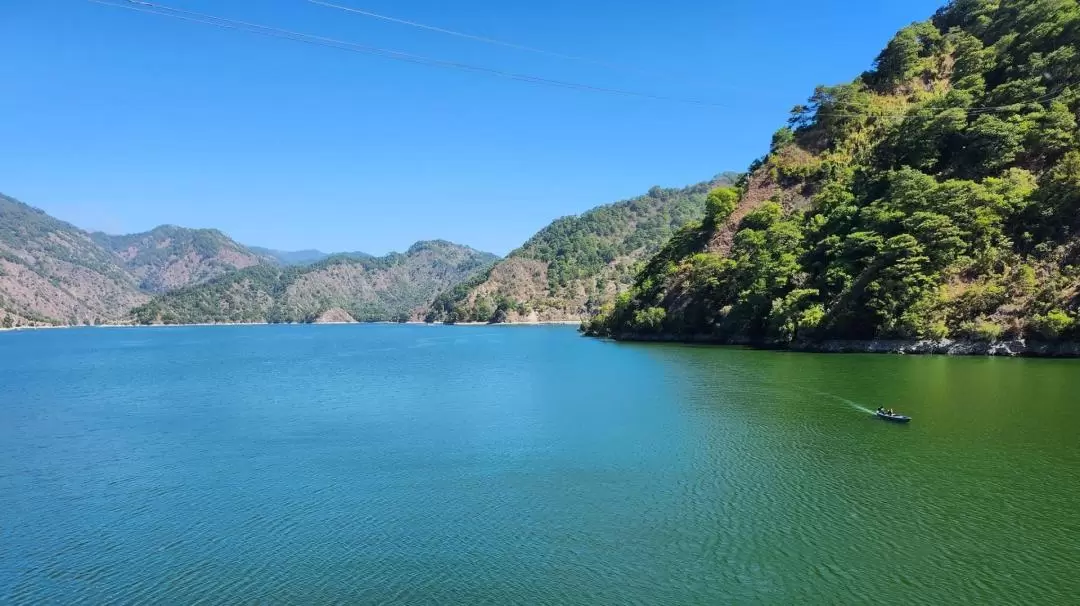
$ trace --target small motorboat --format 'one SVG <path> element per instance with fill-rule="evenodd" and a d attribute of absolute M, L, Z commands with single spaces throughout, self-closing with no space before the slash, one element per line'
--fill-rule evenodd
<path fill-rule="evenodd" d="M 911 417 L 894 413 L 890 414 L 889 412 L 879 408 L 875 413 L 878 418 L 894 422 L 906 423 L 911 421 Z"/>

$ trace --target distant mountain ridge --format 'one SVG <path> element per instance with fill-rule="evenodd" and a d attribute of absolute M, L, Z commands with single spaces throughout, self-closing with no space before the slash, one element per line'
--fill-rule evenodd
<path fill-rule="evenodd" d="M 296 251 L 285 251 L 249 245 L 248 249 L 264 258 L 282 266 L 305 265 L 310 265 L 334 256 L 342 256 L 361 259 L 366 258 L 371 258 L 374 256 L 364 252 L 357 251 L 338 253 L 326 253 L 319 250 L 311 249 Z"/>
<path fill-rule="evenodd" d="M 311 265 L 282 267 L 265 264 L 228 274 L 206 283 L 177 290 L 159 297 L 133 310 L 134 320 L 142 324 L 243 323 L 303 323 L 333 321 L 405 321 L 428 306 L 438 293 L 478 274 L 499 258 L 494 255 L 444 240 L 417 242 L 404 253 L 392 253 L 383 257 L 358 258 L 342 255 L 328 258 Z"/>
<path fill-rule="evenodd" d="M 166 224 L 144 233 L 124 235 L 89 233 L 8 196 L 0 195 L 0 327 L 146 322 L 231 322 L 274 321 L 297 322 L 402 319 L 425 308 L 436 294 L 484 270 L 498 257 L 444 241 L 418 242 L 406 252 L 377 258 L 362 252 L 327 255 L 318 251 L 282 252 L 243 246 L 216 229 L 190 229 Z"/>

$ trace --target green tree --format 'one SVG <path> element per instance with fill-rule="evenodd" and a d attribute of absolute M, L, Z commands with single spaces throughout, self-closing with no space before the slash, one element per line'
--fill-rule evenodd
<path fill-rule="evenodd" d="M 1063 310 L 1056 309 L 1044 314 L 1037 314 L 1032 318 L 1031 327 L 1036 336 L 1050 340 L 1055 340 L 1069 333 L 1076 325 L 1076 320 Z"/>
<path fill-rule="evenodd" d="M 1036 199 L 1038 203 L 1032 210 L 1035 216 L 1030 218 L 1031 227 L 1047 237 L 1060 241 L 1074 232 L 1080 217 L 1080 151 L 1074 150 L 1065 155 L 1056 165 L 1043 176 Z"/>
<path fill-rule="evenodd" d="M 725 222 L 735 210 L 737 206 L 739 197 L 738 190 L 732 187 L 720 187 L 710 191 L 706 200 L 706 222 L 713 227 L 717 226 Z"/>
<path fill-rule="evenodd" d="M 1006 121 L 994 115 L 984 114 L 979 116 L 966 132 L 966 144 L 967 162 L 964 174 L 975 177 L 995 175 L 1015 161 L 1023 148 L 1027 127 L 1023 121 L 1017 120 Z"/>
<path fill-rule="evenodd" d="M 770 333 L 773 338 L 783 341 L 790 342 L 800 338 L 801 332 L 811 331 L 817 327 L 824 316 L 824 311 L 820 303 L 815 302 L 820 293 L 815 289 L 797 289 L 790 292 L 785 296 L 774 301 L 770 315 Z"/>
<path fill-rule="evenodd" d="M 879 88 L 887 89 L 904 84 L 916 77 L 928 66 L 926 59 L 934 56 L 935 52 L 940 50 L 944 40 L 942 34 L 930 23 L 917 23 L 900 30 L 876 59 L 874 71 L 865 76 L 867 80 Z"/>
<path fill-rule="evenodd" d="M 651 307 L 646 309 L 637 311 L 634 316 L 634 329 L 639 332 L 646 333 L 657 333 L 662 330 L 666 316 L 666 309 L 659 307 Z"/>

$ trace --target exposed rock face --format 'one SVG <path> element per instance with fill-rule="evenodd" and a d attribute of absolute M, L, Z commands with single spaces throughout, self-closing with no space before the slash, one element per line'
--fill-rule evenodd
<path fill-rule="evenodd" d="M 1046 343 L 1021 339 L 997 342 L 988 342 L 953 340 L 946 339 L 941 341 L 921 340 L 909 340 L 826 341 L 821 343 L 796 343 L 791 347 L 798 350 L 837 353 L 879 353 L 912 354 L 1014 356 L 1063 357 L 1080 357 L 1080 343 L 1070 342 Z"/>
<path fill-rule="evenodd" d="M 314 321 L 315 324 L 331 324 L 356 323 L 356 320 L 347 312 L 340 308 L 331 308 L 321 313 Z"/>
<path fill-rule="evenodd" d="M 941 340 L 853 340 L 799 341 L 789 344 L 758 342 L 745 338 L 722 338 L 714 335 L 620 334 L 614 338 L 624 341 L 659 342 L 685 342 L 724 345 L 737 345 L 820 353 L 860 353 L 910 355 L 994 356 L 1009 357 L 1080 357 L 1080 342 L 1043 342 L 1021 339 L 995 342 L 947 339 Z"/>

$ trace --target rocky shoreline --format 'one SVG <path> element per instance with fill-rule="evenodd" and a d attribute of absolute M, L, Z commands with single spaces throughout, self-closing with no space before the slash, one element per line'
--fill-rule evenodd
<path fill-rule="evenodd" d="M 678 336 L 674 335 L 639 335 L 627 334 L 616 336 L 616 341 L 663 342 L 744 346 L 762 349 L 772 349 L 816 353 L 861 353 L 907 355 L 991 356 L 1000 357 L 1080 357 L 1080 342 L 1044 342 L 1021 339 L 993 342 L 962 340 L 891 340 L 885 339 L 855 340 L 798 341 L 788 344 L 763 342 L 746 339 L 728 339 L 707 335 Z"/>

